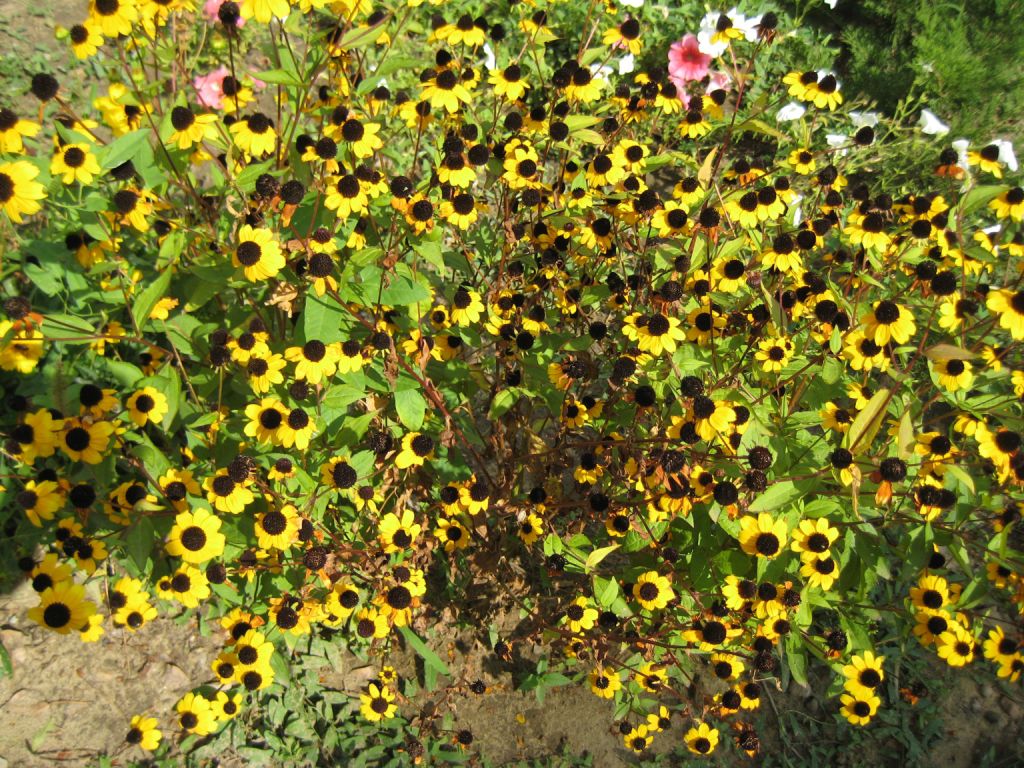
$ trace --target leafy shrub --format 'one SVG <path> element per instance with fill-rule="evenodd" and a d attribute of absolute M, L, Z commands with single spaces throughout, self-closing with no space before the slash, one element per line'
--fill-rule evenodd
<path fill-rule="evenodd" d="M 405 720 L 419 680 L 400 681 L 389 656 L 402 645 L 420 657 L 422 686 L 486 696 L 487 680 L 468 680 L 438 653 L 436 635 L 467 628 L 502 664 L 528 668 L 521 685 L 538 693 L 575 681 L 613 703 L 625 748 L 643 753 L 676 717 L 688 723 L 679 751 L 760 750 L 751 716 L 772 686 L 827 672 L 836 715 L 866 726 L 896 690 L 890 673 L 911 636 L 953 667 L 984 657 L 998 677 L 1019 680 L 1020 510 L 1024 303 L 1020 282 L 1024 191 L 1007 181 L 1006 146 L 944 149 L 906 127 L 851 110 L 832 73 L 788 69 L 786 20 L 710 13 L 672 46 L 653 35 L 658 9 L 514 5 L 476 17 L 416 3 L 376 9 L 352 0 L 251 0 L 208 4 L 205 20 L 190 1 L 95 0 L 88 21 L 66 32 L 75 54 L 99 59 L 109 79 L 89 109 L 45 72 L 31 81 L 44 123 L 4 111 L 0 187 L 8 243 L 0 365 L 5 373 L 5 556 L 28 576 L 41 601 L 28 615 L 45 628 L 95 642 L 106 632 L 144 632 L 157 613 L 189 609 L 223 629 L 224 649 L 173 712 L 141 714 L 126 725 L 129 745 L 175 757 L 230 733 L 241 755 L 272 752 L 280 761 L 458 759 L 474 739 L 438 710 Z M 381 667 L 357 699 L 319 685 L 310 658 L 334 659 L 345 648 Z M 929 176 L 928 188 L 903 188 L 892 169 L 912 164 Z M 372 739 L 345 721 L 356 709 L 382 731 Z M 690 695 L 696 675 L 711 679 L 708 696 Z"/>
<path fill-rule="evenodd" d="M 837 64 L 850 90 L 868 95 L 888 114 L 896 113 L 901 102 L 921 95 L 933 111 L 942 116 L 954 134 L 985 142 L 997 135 L 1021 135 L 1019 115 L 1024 104 L 1024 81 L 1018 68 L 1004 65 L 1024 55 L 1024 33 L 1016 21 L 1024 16 L 1024 6 L 1017 0 L 984 0 L 980 2 L 906 2 L 902 0 L 866 0 L 862 2 L 842 2 L 832 11 L 820 4 L 805 4 L 807 22 L 832 34 L 840 49 Z"/>

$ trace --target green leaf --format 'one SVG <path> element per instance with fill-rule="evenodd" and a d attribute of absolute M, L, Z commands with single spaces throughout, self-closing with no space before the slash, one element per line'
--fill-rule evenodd
<path fill-rule="evenodd" d="M 172 271 L 169 267 L 154 281 L 148 285 L 139 295 L 132 307 L 132 314 L 136 327 L 141 328 L 145 325 L 153 309 L 166 292 L 170 284 Z"/>
<path fill-rule="evenodd" d="M 327 343 L 346 340 L 346 335 L 342 327 L 342 321 L 349 316 L 342 307 L 332 298 L 326 296 L 318 297 L 308 293 L 302 315 L 304 337 L 307 341 L 315 339 Z"/>
<path fill-rule="evenodd" d="M 261 72 L 254 76 L 258 79 L 268 83 L 297 87 L 303 84 L 298 75 L 294 72 L 283 69 L 274 69 Z"/>
<path fill-rule="evenodd" d="M 773 512 L 782 506 L 800 497 L 803 491 L 795 486 L 792 481 L 785 481 L 774 484 L 770 487 L 760 496 L 753 501 L 748 508 L 748 512 L 755 513 L 767 511 Z"/>
<path fill-rule="evenodd" d="M 119 137 L 101 150 L 98 154 L 98 159 L 103 170 L 108 170 L 114 168 L 129 160 L 136 160 L 144 146 L 148 145 L 150 129 L 140 129 Z"/>
<path fill-rule="evenodd" d="M 956 218 L 969 215 L 987 204 L 996 197 L 1008 189 L 1008 187 L 1003 185 L 982 185 L 970 190 L 960 201 L 956 208 Z"/>
<path fill-rule="evenodd" d="M 799 633 L 792 633 L 786 636 L 785 644 L 786 660 L 790 674 L 794 681 L 803 686 L 808 686 L 807 672 L 807 660 Z"/>
<path fill-rule="evenodd" d="M 620 547 L 618 543 L 609 546 L 593 550 L 587 557 L 585 563 L 585 569 L 588 573 L 605 559 L 609 555 Z"/>
<path fill-rule="evenodd" d="M 10 657 L 8 652 L 1 642 L 0 645 L 0 677 L 12 675 L 13 669 Z"/>
<path fill-rule="evenodd" d="M 80 344 L 91 343 L 96 335 L 96 330 L 87 322 L 79 318 L 63 314 L 49 314 L 45 316 L 41 328 L 44 338 L 60 340 L 64 343 L 73 344 Z"/>
<path fill-rule="evenodd" d="M 885 414 L 885 407 L 890 399 L 890 389 L 883 388 L 874 394 L 865 407 L 854 420 L 845 436 L 844 445 L 854 455 L 869 448 L 883 422 Z"/>
<path fill-rule="evenodd" d="M 394 396 L 396 409 L 399 419 L 404 426 L 413 431 L 418 431 L 424 422 L 427 404 L 425 399 L 418 389 L 406 389 L 395 392 Z"/>
<path fill-rule="evenodd" d="M 396 274 L 392 276 L 391 281 L 381 294 L 381 303 L 395 307 L 408 306 L 429 300 L 431 296 L 430 290 L 424 285 L 407 277 Z"/>
<path fill-rule="evenodd" d="M 512 387 L 499 391 L 495 396 L 491 404 L 489 414 L 491 419 L 498 419 L 510 410 L 519 400 L 524 392 L 519 388 Z"/>
<path fill-rule="evenodd" d="M 138 518 L 125 535 L 125 546 L 127 553 L 140 570 L 145 573 L 148 559 L 151 553 L 153 544 L 156 537 L 154 526 L 150 518 L 146 516 Z"/>
<path fill-rule="evenodd" d="M 406 642 L 423 660 L 425 665 L 431 668 L 440 674 L 447 676 L 451 674 L 447 666 L 437 654 L 429 648 L 421 638 L 407 626 L 403 627 L 399 627 L 399 631 Z"/>
<path fill-rule="evenodd" d="M 595 599 L 602 608 L 608 609 L 613 605 L 619 594 L 619 585 L 615 578 L 605 578 L 594 576 L 593 589 Z"/>

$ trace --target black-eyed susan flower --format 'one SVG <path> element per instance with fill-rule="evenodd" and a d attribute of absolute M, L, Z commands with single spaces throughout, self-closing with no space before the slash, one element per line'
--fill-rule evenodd
<path fill-rule="evenodd" d="M 286 366 L 286 362 L 283 356 L 278 354 L 270 354 L 264 357 L 252 355 L 245 366 L 245 375 L 250 387 L 255 394 L 262 394 L 270 390 L 273 386 L 283 383 L 284 379 L 283 371 Z"/>
<path fill-rule="evenodd" d="M 244 484 L 234 481 L 226 469 L 219 469 L 215 475 L 204 480 L 203 488 L 206 492 L 206 497 L 216 510 L 233 514 L 238 514 L 255 499 L 252 493 Z"/>
<path fill-rule="evenodd" d="M 244 431 L 247 436 L 256 438 L 259 442 L 274 444 L 280 444 L 279 431 L 288 416 L 288 410 L 282 402 L 275 398 L 264 398 L 258 402 L 246 406 L 245 415 L 249 420 L 245 427 Z"/>
<path fill-rule="evenodd" d="M 45 458 L 53 455 L 57 448 L 63 425 L 63 420 L 55 419 L 48 409 L 40 409 L 36 412 L 26 414 L 21 424 L 17 425 L 12 432 L 11 436 L 17 444 L 18 449 L 16 453 L 19 459 L 26 464 L 33 464 L 36 458 Z"/>
<path fill-rule="evenodd" d="M 289 410 L 278 431 L 278 439 L 282 447 L 287 448 L 295 447 L 298 451 L 304 451 L 308 448 L 310 441 L 317 430 L 316 422 L 305 409 L 297 407 Z"/>
<path fill-rule="evenodd" d="M 936 654 L 951 667 L 961 667 L 971 663 L 974 659 L 976 647 L 975 639 L 969 630 L 959 623 L 955 622 L 949 625 L 946 631 L 939 635 L 936 642 Z"/>
<path fill-rule="evenodd" d="M 959 595 L 958 584 L 954 590 L 944 577 L 931 574 L 924 574 L 919 579 L 917 585 L 910 589 L 910 597 L 913 604 L 921 611 L 935 613 L 942 612 L 957 600 Z"/>
<path fill-rule="evenodd" d="M 988 309 L 999 316 L 999 326 L 1009 331 L 1014 340 L 1024 340 L 1024 291 L 1013 291 L 1006 289 L 990 290 L 985 301 Z"/>
<path fill-rule="evenodd" d="M 40 593 L 60 583 L 71 580 L 73 571 L 69 565 L 61 563 L 56 553 L 47 553 L 40 562 L 36 563 L 28 575 L 34 592 Z"/>
<path fill-rule="evenodd" d="M 143 715 L 136 715 L 131 718 L 129 729 L 125 737 L 125 742 L 130 745 L 137 746 L 143 750 L 151 752 L 158 749 L 162 739 L 162 733 L 159 729 L 157 719 Z"/>
<path fill-rule="evenodd" d="M 869 690 L 862 688 L 844 693 L 840 697 L 841 703 L 841 712 L 850 724 L 862 726 L 867 725 L 877 712 L 880 702 L 879 697 Z"/>
<path fill-rule="evenodd" d="M 768 337 L 758 342 L 758 350 L 755 354 L 755 358 L 761 362 L 762 370 L 768 373 L 780 373 L 793 356 L 794 346 L 791 340 L 787 338 L 776 338 Z"/>
<path fill-rule="evenodd" d="M 45 186 L 33 180 L 39 175 L 39 168 L 26 161 L 20 160 L 12 162 L 0 162 L 0 207 L 14 223 L 21 223 L 24 216 L 35 214 L 41 209 L 41 201 L 46 198 Z"/>
<path fill-rule="evenodd" d="M 166 552 L 173 556 L 180 557 L 186 562 L 196 564 L 205 562 L 222 554 L 224 550 L 225 536 L 220 532 L 221 520 L 210 511 L 202 508 L 196 508 L 194 512 L 182 511 L 175 518 L 175 523 L 168 536 L 165 546 Z"/>
<path fill-rule="evenodd" d="M 932 367 L 938 379 L 940 386 L 950 393 L 965 389 L 969 389 L 974 380 L 974 376 L 970 362 L 956 358 L 932 363 Z"/>
<path fill-rule="evenodd" d="M 892 341 L 898 344 L 905 344 L 917 331 L 913 316 L 909 310 L 890 300 L 885 299 L 875 303 L 861 318 L 865 336 L 872 339 L 878 346 L 883 346 Z"/>
<path fill-rule="evenodd" d="M 1009 682 L 1016 682 L 1024 671 L 1024 655 L 1021 651 L 1021 645 L 1019 641 L 1006 635 L 1001 625 L 989 630 L 983 645 L 983 656 L 997 665 L 997 675 L 1002 678 L 1007 678 Z"/>
<path fill-rule="evenodd" d="M 622 686 L 622 682 L 619 674 L 615 669 L 601 665 L 597 665 L 590 673 L 588 678 L 591 690 L 596 695 L 601 698 L 607 699 L 611 699 L 615 697 L 616 693 Z"/>
<path fill-rule="evenodd" d="M 876 211 L 871 211 L 867 213 L 859 213 L 855 211 L 849 215 L 849 223 L 843 230 L 853 244 L 860 245 L 869 250 L 886 250 L 891 243 L 891 237 L 884 231 L 885 221 L 880 213 Z"/>
<path fill-rule="evenodd" d="M 176 705 L 176 710 L 178 714 L 178 724 L 185 732 L 203 736 L 213 733 L 217 728 L 217 719 L 209 700 L 203 696 L 190 692 L 185 695 Z"/>
<path fill-rule="evenodd" d="M 272 549 L 283 550 L 289 549 L 297 539 L 301 522 L 296 507 L 291 504 L 283 504 L 280 509 L 271 509 L 261 514 L 257 515 L 254 527 L 258 545 L 263 549 L 268 550 Z"/>
<path fill-rule="evenodd" d="M 204 573 L 191 565 L 183 564 L 171 574 L 157 582 L 156 587 L 158 595 L 163 598 L 176 600 L 188 608 L 195 608 L 210 595 L 209 582 Z"/>
<path fill-rule="evenodd" d="M 1007 190 L 989 202 L 989 206 L 999 219 L 1009 219 L 1015 222 L 1024 221 L 1024 189 L 1018 186 Z"/>
<path fill-rule="evenodd" d="M 494 86 L 493 91 L 497 96 L 512 102 L 518 101 L 531 86 L 523 74 L 521 67 L 517 64 L 510 64 L 502 70 L 496 69 L 490 74 L 488 81 Z"/>
<path fill-rule="evenodd" d="M 844 665 L 841 671 L 846 681 L 845 686 L 848 691 L 854 692 L 860 689 L 865 689 L 873 693 L 885 678 L 883 667 L 885 657 L 877 655 L 870 651 L 866 651 L 852 656 L 849 664 Z"/>
<path fill-rule="evenodd" d="M 641 753 L 649 747 L 653 740 L 653 736 L 650 732 L 647 724 L 642 724 L 632 728 L 628 732 L 623 735 L 623 743 L 629 749 L 638 754 Z"/>
<path fill-rule="evenodd" d="M 197 114 L 187 106 L 178 105 L 171 110 L 170 121 L 174 131 L 167 140 L 181 150 L 186 150 L 206 140 L 214 140 L 218 135 L 216 125 L 218 116 L 211 114 Z"/>
<path fill-rule="evenodd" d="M 78 182 L 89 185 L 95 177 L 100 174 L 100 166 L 89 145 L 82 143 L 64 144 L 54 155 L 50 164 L 50 173 L 55 176 L 60 175 L 63 183 L 68 185 Z"/>
<path fill-rule="evenodd" d="M 127 415 L 137 426 L 142 427 L 149 423 L 160 424 L 168 410 L 168 402 L 165 395 L 153 387 L 147 386 L 131 395 L 126 402 Z"/>
<path fill-rule="evenodd" d="M 36 122 L 21 118 L 11 109 L 4 107 L 0 109 L 0 153 L 15 155 L 22 154 L 24 150 L 23 138 L 38 135 L 41 126 Z"/>
<path fill-rule="evenodd" d="M 800 553 L 808 552 L 817 555 L 821 555 L 828 551 L 834 542 L 838 539 L 839 531 L 831 525 L 828 518 L 822 517 L 813 520 L 809 519 L 802 520 L 794 530 L 792 534 L 793 539 L 791 545 L 792 551 Z"/>
<path fill-rule="evenodd" d="M 116 38 L 122 35 L 129 36 L 132 31 L 132 25 L 140 19 L 136 0 L 90 0 L 89 9 L 89 21 L 94 24 L 103 35 L 110 38 Z"/>
<path fill-rule="evenodd" d="M 248 156 L 262 157 L 273 152 L 278 138 L 272 121 L 260 111 L 243 118 L 236 120 L 229 128 L 236 146 Z"/>
<path fill-rule="evenodd" d="M 274 234 L 270 229 L 253 227 L 245 223 L 239 230 L 237 237 L 238 243 L 233 253 L 232 262 L 235 267 L 241 267 L 247 280 L 254 282 L 270 279 L 278 274 L 285 265 L 285 260 L 278 242 Z"/>
<path fill-rule="evenodd" d="M 385 638 L 390 630 L 386 616 L 375 608 L 369 606 L 360 610 L 356 617 L 355 624 L 355 635 L 365 640 Z"/>
<path fill-rule="evenodd" d="M 400 516 L 390 512 L 382 518 L 378 526 L 378 539 L 386 553 L 398 552 L 409 548 L 415 541 L 423 528 L 416 522 L 412 509 L 406 508 Z"/>
<path fill-rule="evenodd" d="M 361 707 L 360 711 L 364 718 L 371 722 L 378 722 L 393 718 L 397 710 L 394 693 L 385 685 L 380 685 L 376 683 L 370 683 L 365 693 L 360 694 Z"/>
<path fill-rule="evenodd" d="M 691 727 L 684 736 L 684 740 L 690 752 L 700 755 L 710 755 L 715 749 L 719 741 L 719 731 L 718 730 L 701 721 L 697 726 Z"/>
<path fill-rule="evenodd" d="M 83 585 L 75 583 L 70 580 L 62 580 L 42 591 L 40 595 L 40 603 L 27 611 L 28 618 L 49 630 L 62 634 L 78 631 L 96 611 L 96 605 L 85 598 L 85 590 Z"/>
<path fill-rule="evenodd" d="M 665 608 L 669 602 L 675 598 L 675 593 L 668 578 L 659 574 L 655 571 L 647 571 L 638 577 L 633 587 L 633 596 L 644 609 L 651 611 Z"/>
<path fill-rule="evenodd" d="M 443 516 L 438 519 L 435 531 L 435 536 L 441 543 L 445 551 L 450 553 L 454 551 L 465 549 L 470 543 L 470 534 L 468 530 L 458 519 Z"/>
<path fill-rule="evenodd" d="M 518 523 L 516 532 L 520 539 L 528 546 L 532 545 L 546 529 L 543 521 L 537 514 L 529 513 L 522 516 Z"/>
<path fill-rule="evenodd" d="M 755 516 L 745 516 L 741 521 L 741 528 L 739 538 L 742 549 L 748 554 L 768 558 L 774 558 L 781 552 L 786 542 L 788 527 L 783 519 L 776 520 L 768 512 L 763 512 Z"/>
<path fill-rule="evenodd" d="M 403 437 L 400 450 L 395 459 L 395 466 L 400 469 L 405 469 L 412 466 L 422 466 L 424 462 L 433 458 L 435 445 L 434 439 L 420 432 L 410 432 Z"/>
<path fill-rule="evenodd" d="M 41 527 L 43 520 L 52 520 L 56 512 L 60 510 L 65 504 L 65 497 L 58 486 L 57 482 L 48 480 L 31 480 L 26 482 L 24 488 L 16 494 L 15 499 L 17 505 L 25 514 L 33 526 Z"/>
<path fill-rule="evenodd" d="M 97 464 L 101 462 L 114 432 L 114 426 L 108 422 L 102 421 L 91 422 L 74 417 L 63 420 L 63 432 L 59 443 L 60 447 L 72 461 L 81 461 L 88 464 Z"/>
<path fill-rule="evenodd" d="M 564 614 L 564 622 L 571 632 L 578 633 L 593 628 L 598 618 L 598 611 L 590 605 L 589 600 L 585 597 L 578 597 L 568 606 Z"/>

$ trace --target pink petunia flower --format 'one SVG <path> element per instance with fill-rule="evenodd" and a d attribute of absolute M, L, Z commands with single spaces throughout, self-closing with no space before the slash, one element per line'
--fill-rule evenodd
<path fill-rule="evenodd" d="M 215 109 L 221 109 L 223 105 L 223 81 L 231 73 L 227 67 L 222 66 L 206 75 L 202 75 L 195 77 L 193 85 L 197 92 L 198 101 L 204 106 Z"/>
<path fill-rule="evenodd" d="M 676 83 L 684 83 L 701 79 L 707 75 L 712 56 L 701 53 L 697 37 L 689 32 L 683 39 L 672 44 L 668 54 L 668 68 L 671 79 Z"/>

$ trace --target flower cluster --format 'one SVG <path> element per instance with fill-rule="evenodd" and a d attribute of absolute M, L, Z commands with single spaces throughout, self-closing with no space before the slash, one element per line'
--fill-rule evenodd
<path fill-rule="evenodd" d="M 587 16 L 580 40 L 563 3 L 515 4 L 500 23 L 413 1 L 375 8 L 361 0 L 245 0 L 238 2 L 96 0 L 66 35 L 75 56 L 109 62 L 111 82 L 89 111 L 48 74 L 32 80 L 40 116 L 0 110 L 0 221 L 22 245 L 16 271 L 5 271 L 0 367 L 8 374 L 3 459 L 12 553 L 40 598 L 28 616 L 46 629 L 98 642 L 105 631 L 140 632 L 159 614 L 198 608 L 226 631 L 223 649 L 170 717 L 134 717 L 126 740 L 148 751 L 161 747 L 159 724 L 200 738 L 213 735 L 280 678 L 301 638 L 319 636 L 385 661 L 401 639 L 431 662 L 426 629 L 444 620 L 471 628 L 502 660 L 514 642 L 528 643 L 615 707 L 626 747 L 642 753 L 685 712 L 685 749 L 706 756 L 723 744 L 753 757 L 761 747 L 752 718 L 772 680 L 807 682 L 824 666 L 836 672 L 836 711 L 856 726 L 870 723 L 887 695 L 883 648 L 867 627 L 891 621 L 956 667 L 973 661 L 978 642 L 999 676 L 1016 682 L 1024 669 L 1020 524 L 1024 314 L 1024 195 L 1001 143 L 970 149 L 963 158 L 903 124 L 849 115 L 850 98 L 832 73 L 761 67 L 785 43 L 776 14 L 712 13 L 676 45 L 655 40 L 655 19 L 633 3 Z M 388 666 L 358 696 L 364 718 L 393 723 L 405 702 Z M 880 188 L 875 169 L 896 151 L 929 157 L 925 188 Z M 486 623 L 514 609 L 522 619 L 514 637 L 488 638 Z M 482 606 L 465 591 L 485 582 L 507 596 Z M 686 690 L 698 672 L 711 679 L 708 697 L 692 701 Z M 635 58 L 663 43 L 659 64 L 634 73 Z M 115 579 L 90 599 L 100 562 Z M 421 718 L 419 734 L 438 735 L 441 715 Z"/>

